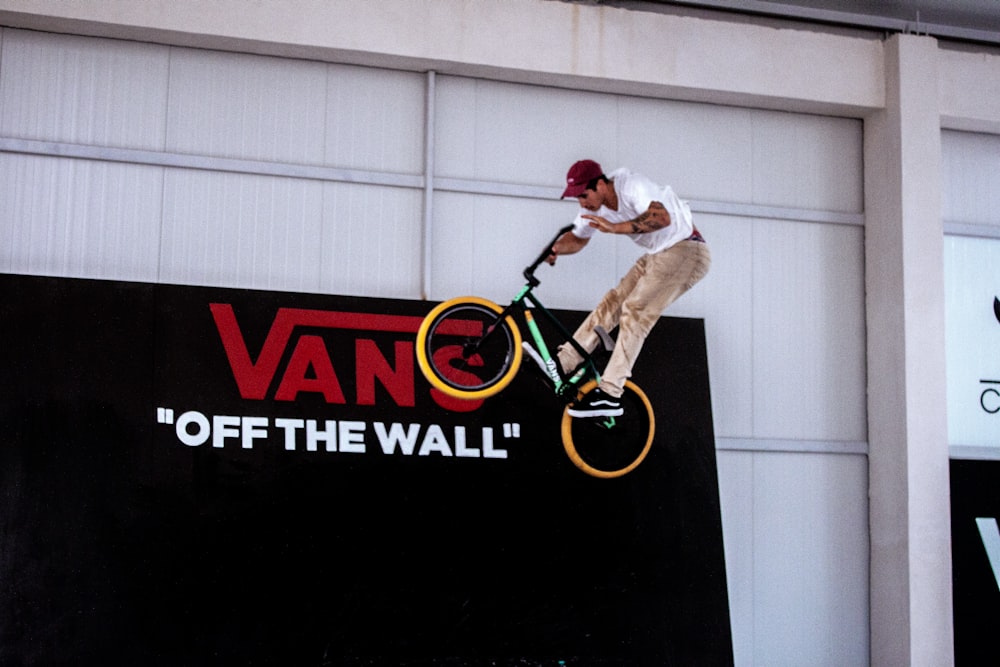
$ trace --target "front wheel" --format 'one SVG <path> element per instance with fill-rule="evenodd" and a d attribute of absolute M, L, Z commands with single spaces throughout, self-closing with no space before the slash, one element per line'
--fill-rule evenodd
<path fill-rule="evenodd" d="M 494 395 L 506 387 L 517 373 L 522 359 L 522 338 L 516 325 L 510 317 L 501 318 L 503 309 L 493 302 L 477 297 L 459 297 L 441 303 L 429 312 L 419 327 L 416 342 L 416 355 L 419 368 L 432 386 L 450 396 L 468 400 L 482 399 Z"/>
<path fill-rule="evenodd" d="M 600 478 L 612 478 L 624 475 L 635 469 L 646 457 L 651 447 L 655 430 L 655 420 L 651 404 L 643 391 L 630 381 L 626 381 L 621 401 L 624 411 L 622 416 L 611 418 L 574 418 L 568 414 L 569 406 L 564 410 L 562 422 L 562 438 L 566 453 L 576 466 L 588 474 Z M 597 381 L 590 381 L 580 389 L 578 400 L 597 387 Z"/>

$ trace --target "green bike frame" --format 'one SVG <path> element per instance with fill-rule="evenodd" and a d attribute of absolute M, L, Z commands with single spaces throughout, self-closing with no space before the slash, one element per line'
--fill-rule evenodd
<path fill-rule="evenodd" d="M 562 397 L 570 394 L 587 379 L 600 380 L 600 375 L 589 352 L 584 350 L 557 318 L 532 294 L 532 276 L 529 281 L 514 298 L 511 303 L 498 318 L 498 322 L 509 315 L 511 310 L 518 310 L 522 315 L 535 347 L 528 350 L 529 354 L 537 354 L 536 362 L 543 368 L 546 375 L 554 384 L 555 392 Z M 532 307 L 538 309 L 552 325 L 558 329 L 564 339 L 572 345 L 584 360 L 575 370 L 564 375 L 559 363 L 552 354 L 534 317 Z"/>

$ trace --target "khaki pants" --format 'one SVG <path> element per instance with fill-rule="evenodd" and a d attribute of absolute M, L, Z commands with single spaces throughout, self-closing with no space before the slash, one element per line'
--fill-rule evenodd
<path fill-rule="evenodd" d="M 665 309 L 706 275 L 711 263 L 711 255 L 706 242 L 686 240 L 658 253 L 642 255 L 614 289 L 610 290 L 574 334 L 574 338 L 588 351 L 593 351 L 600 342 L 593 328 L 600 326 L 609 333 L 618 325 L 619 331 L 613 353 L 602 377 L 600 388 L 609 395 L 617 397 L 623 393 L 625 381 L 631 376 L 631 371 L 646 337 Z M 564 369 L 571 369 L 581 362 L 582 358 L 570 344 L 564 344 L 559 349 L 558 358 Z"/>

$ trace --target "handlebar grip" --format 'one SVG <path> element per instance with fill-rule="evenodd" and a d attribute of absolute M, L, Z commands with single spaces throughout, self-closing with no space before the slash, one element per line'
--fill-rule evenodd
<path fill-rule="evenodd" d="M 560 229 L 557 233 L 550 245 L 554 244 L 556 240 L 564 234 L 574 229 L 575 225 L 573 224 L 569 224 Z"/>
<path fill-rule="evenodd" d="M 552 254 L 554 245 L 562 235 L 572 230 L 575 225 L 571 224 L 558 230 L 556 234 L 541 253 L 531 265 L 524 270 L 524 275 L 528 280 L 537 285 L 537 279 L 534 278 L 534 270 Z"/>
<path fill-rule="evenodd" d="M 546 247 L 546 249 L 540 258 L 543 262 L 550 254 L 552 254 L 555 243 L 565 234 L 574 229 L 574 225 L 572 224 L 560 228 L 556 234 Z"/>

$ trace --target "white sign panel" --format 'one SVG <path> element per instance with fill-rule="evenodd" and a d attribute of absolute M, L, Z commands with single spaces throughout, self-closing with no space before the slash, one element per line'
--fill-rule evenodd
<path fill-rule="evenodd" d="M 971 455 L 975 457 L 1000 458 L 1000 240 L 958 237 L 945 237 L 947 385 L 949 443 L 955 456 Z"/>

